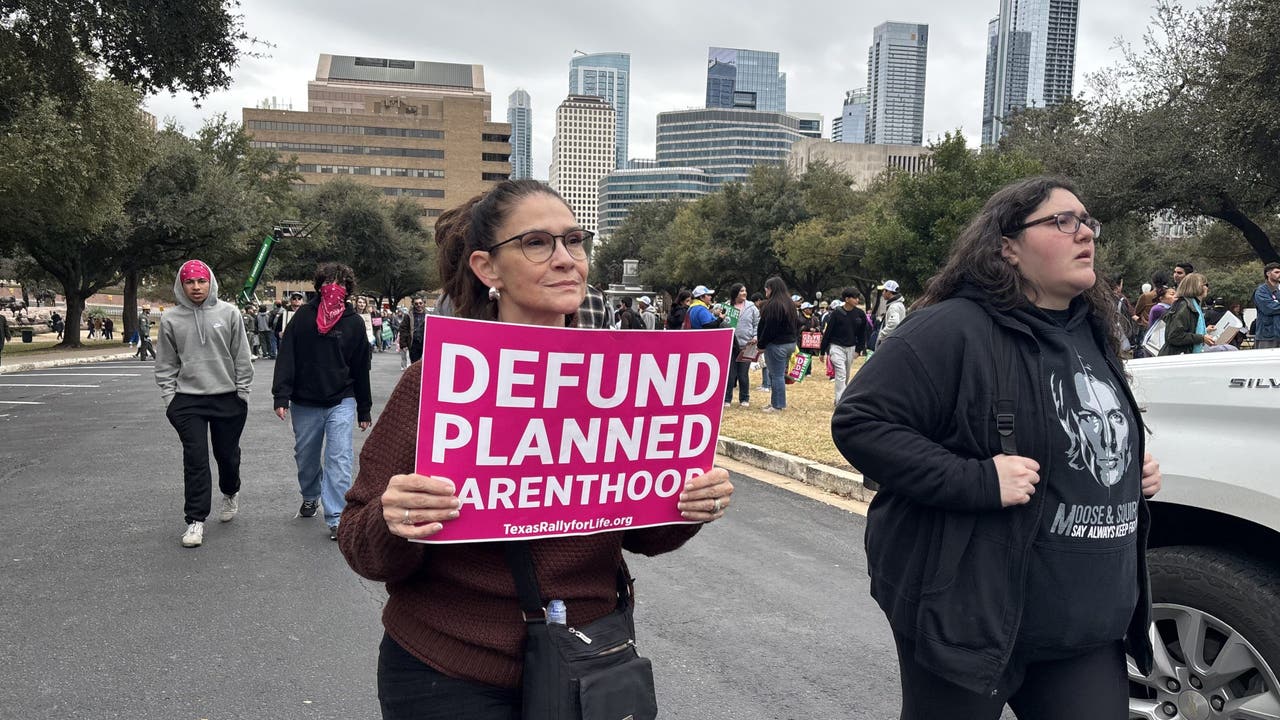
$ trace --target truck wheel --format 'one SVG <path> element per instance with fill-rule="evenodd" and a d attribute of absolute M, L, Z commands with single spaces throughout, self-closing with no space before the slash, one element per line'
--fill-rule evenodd
<path fill-rule="evenodd" d="M 1280 664 L 1280 572 L 1260 562 L 1218 550 L 1184 545 L 1151 550 L 1148 554 L 1153 600 L 1152 638 L 1155 652 L 1154 672 L 1143 677 L 1130 660 L 1130 717 L 1157 720 L 1215 720 L 1221 718 L 1280 718 L 1280 683 L 1276 682 Z"/>

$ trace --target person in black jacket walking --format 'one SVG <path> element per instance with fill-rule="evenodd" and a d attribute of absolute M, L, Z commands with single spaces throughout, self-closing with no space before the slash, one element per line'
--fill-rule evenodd
<path fill-rule="evenodd" d="M 292 403 L 292 423 L 295 436 L 295 458 L 303 501 L 297 515 L 306 519 L 314 516 L 322 504 L 331 540 L 337 540 L 337 529 L 352 480 L 353 451 L 352 430 L 357 421 L 362 432 L 371 425 L 370 348 L 364 321 L 346 300 L 355 293 L 355 274 L 345 265 L 332 263 L 319 266 L 313 283 L 318 294 L 298 311 L 283 333 L 273 379 L 274 408 L 278 417 L 284 421 Z"/>
<path fill-rule="evenodd" d="M 857 304 L 859 296 L 858 291 L 850 286 L 842 290 L 843 304 L 832 309 L 828 315 L 824 328 L 820 350 L 821 359 L 825 362 L 829 357 L 834 370 L 834 400 L 838 403 L 844 391 L 852 372 L 853 361 L 864 352 L 869 329 L 866 314 Z"/>
<path fill-rule="evenodd" d="M 1007 703 L 1021 720 L 1067 719 L 1122 720 L 1129 717 L 1125 649 L 1143 673 L 1153 673 L 1150 594 L 1144 554 L 1150 517 L 1145 500 L 1160 489 L 1160 466 L 1145 452 L 1143 423 L 1119 360 L 1120 340 L 1111 290 L 1094 268 L 1094 241 L 1101 229 L 1065 180 L 1041 177 L 1020 181 L 998 191 L 956 241 L 953 253 L 914 309 L 854 378 L 838 406 L 831 425 L 836 445 L 851 463 L 883 486 L 869 508 L 866 536 L 871 591 L 888 618 L 897 642 L 905 720 L 996 720 Z"/>

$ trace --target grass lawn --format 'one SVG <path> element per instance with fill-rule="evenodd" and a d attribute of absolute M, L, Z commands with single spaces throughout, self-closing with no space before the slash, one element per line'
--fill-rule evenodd
<path fill-rule="evenodd" d="M 822 367 L 815 361 L 816 373 L 802 382 L 787 386 L 787 409 L 780 413 L 764 413 L 762 409 L 769 406 L 769 393 L 758 389 L 761 378 L 759 371 L 751 373 L 750 407 L 744 409 L 738 405 L 735 389 L 733 406 L 724 409 L 721 434 L 727 437 L 795 455 L 840 468 L 850 467 L 832 442 L 830 426 L 833 409 L 833 388 Z M 861 366 L 865 359 L 855 359 L 855 370 Z"/>

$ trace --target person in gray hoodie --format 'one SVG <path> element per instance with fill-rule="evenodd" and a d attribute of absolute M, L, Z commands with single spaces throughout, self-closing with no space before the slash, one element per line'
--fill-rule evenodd
<path fill-rule="evenodd" d="M 177 305 L 161 315 L 155 375 L 166 409 L 166 417 L 178 433 L 183 447 L 186 530 L 181 538 L 183 547 L 198 547 L 203 543 L 204 523 L 211 510 L 211 473 L 208 448 L 210 442 L 219 473 L 219 487 L 224 496 L 219 520 L 227 523 L 238 513 L 238 494 L 240 487 L 240 437 L 246 421 L 253 370 L 247 337 L 236 306 L 217 299 L 218 284 L 210 268 L 200 260 L 191 260 L 181 265 L 173 287 Z"/>

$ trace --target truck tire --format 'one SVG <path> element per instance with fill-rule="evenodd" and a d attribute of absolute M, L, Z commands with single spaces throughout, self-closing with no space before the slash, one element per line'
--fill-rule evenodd
<path fill-rule="evenodd" d="M 1151 550 L 1148 554 L 1152 591 L 1156 666 L 1151 676 L 1140 677 L 1131 664 L 1131 717 L 1168 718 L 1280 717 L 1280 688 L 1276 677 L 1280 670 L 1280 571 L 1262 562 L 1225 551 L 1201 547 L 1175 546 Z M 1258 715 L 1236 715 L 1252 711 Z"/>

